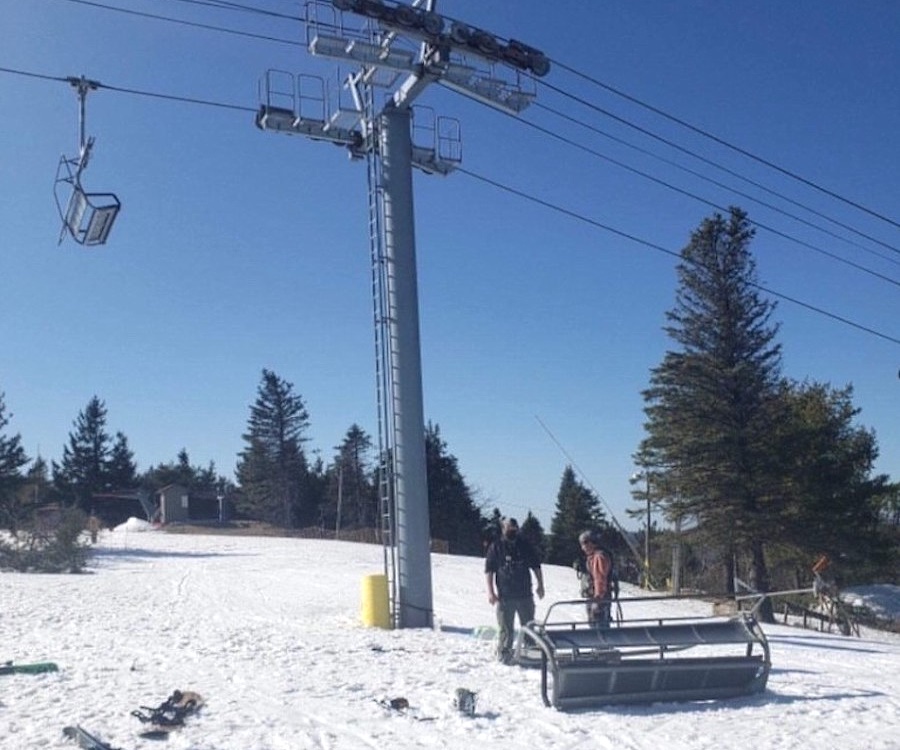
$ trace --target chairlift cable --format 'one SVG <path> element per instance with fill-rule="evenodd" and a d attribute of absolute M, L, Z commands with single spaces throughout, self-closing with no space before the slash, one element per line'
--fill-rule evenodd
<path fill-rule="evenodd" d="M 728 208 L 652 175 L 576 142 L 548 129 L 523 119 L 521 121 L 540 132 L 600 158 L 623 169 L 727 214 Z M 866 267 L 837 254 L 819 247 L 774 228 L 757 220 L 750 219 L 751 224 L 768 232 L 868 274 L 894 285 L 900 287 L 900 281 Z M 761 202 L 748 195 L 735 190 L 738 194 L 756 202 Z M 766 207 L 784 213 L 776 207 L 763 203 Z M 879 257 L 892 262 L 898 262 L 891 258 Z M 786 214 L 792 218 L 803 221 L 801 218 Z M 818 229 L 815 225 L 808 225 Z M 888 245 L 892 249 L 899 250 Z"/>
<path fill-rule="evenodd" d="M 182 25 L 261 40 L 301 47 L 306 47 L 301 41 L 284 39 L 267 35 L 252 33 L 209 24 L 184 20 L 156 14 L 113 6 L 90 0 L 65 0 L 69 2 L 110 10 L 135 16 L 160 20 Z"/>
<path fill-rule="evenodd" d="M 553 64 L 606 90 L 671 121 L 738 153 L 837 200 L 883 221 L 895 227 L 900 228 L 900 222 L 875 211 L 776 164 L 690 123 L 666 112 L 622 91 L 600 81 L 594 77 L 553 60 Z"/>
<path fill-rule="evenodd" d="M 577 212 L 466 169 L 458 166 L 457 171 L 497 188 L 519 197 L 636 243 L 668 255 L 679 260 L 683 260 L 681 254 L 650 241 L 585 216 Z M 754 282 L 753 287 L 773 296 L 890 342 L 900 345 L 900 339 L 868 327 L 841 316 Z M 113 86 L 108 84 L 99 84 L 99 87 L 112 91 L 205 106 L 210 106 L 248 112 L 257 112 L 254 108 L 231 104 Z M 8 68 L 0 67 L 0 72 L 4 72 L 55 81 L 69 83 L 69 78 L 43 75 Z"/>
<path fill-rule="evenodd" d="M 757 156 L 681 119 L 558 61 L 552 60 L 553 64 L 604 89 L 731 149 L 878 218 L 900 227 L 896 222 L 854 201 L 845 198 L 765 159 Z M 89 0 L 67 0 L 81 4 L 226 33 L 296 46 L 304 46 L 301 42 L 260 35 L 212 25 L 197 23 L 149 13 L 120 8 Z M 550 89 L 596 110 L 603 114 L 683 152 L 756 185 L 753 181 L 654 133 L 546 82 L 535 78 Z M 223 0 L 172 0 L 228 9 L 244 11 L 302 21 L 300 17 L 282 14 Z M 771 189 L 760 186 L 764 190 L 784 200 L 799 206 L 847 230 L 898 253 L 900 249 L 866 234 L 801 204 Z M 450 17 L 441 15 L 452 23 L 461 23 Z"/>
<path fill-rule="evenodd" d="M 735 188 L 668 158 L 614 135 L 584 121 L 535 101 L 531 106 L 541 109 L 569 122 L 580 126 L 641 154 L 662 162 L 672 167 L 741 196 L 835 238 L 892 263 L 900 264 L 900 259 L 892 258 L 813 223 L 776 206 L 765 202 Z M 664 143 L 678 149 L 704 163 L 714 167 L 786 202 L 804 210 L 852 233 L 900 254 L 900 248 L 878 239 L 783 194 L 697 153 L 684 149 L 677 145 L 662 139 Z M 523 123 L 534 126 L 531 122 L 523 118 L 519 118 Z"/>
<path fill-rule="evenodd" d="M 498 181 L 473 172 L 462 167 L 457 167 L 456 171 L 522 198 L 634 242 L 684 261 L 680 253 L 597 221 L 576 212 L 502 183 Z M 900 339 L 868 327 L 814 305 L 805 302 L 752 281 L 750 285 L 768 294 L 857 329 L 896 344 L 900 345 Z"/>
<path fill-rule="evenodd" d="M 293 21 L 304 21 L 300 16 L 286 14 L 246 5 L 225 0 L 170 0 L 170 1 L 216 8 L 226 10 L 240 11 L 255 14 Z"/>

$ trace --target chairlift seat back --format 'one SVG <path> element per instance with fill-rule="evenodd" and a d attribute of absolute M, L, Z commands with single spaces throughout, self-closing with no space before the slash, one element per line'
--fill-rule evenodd
<path fill-rule="evenodd" d="M 88 246 L 102 245 L 106 242 L 122 204 L 114 193 L 86 193 L 80 186 L 75 184 L 65 216 L 65 224 L 74 240 L 80 244 Z"/>

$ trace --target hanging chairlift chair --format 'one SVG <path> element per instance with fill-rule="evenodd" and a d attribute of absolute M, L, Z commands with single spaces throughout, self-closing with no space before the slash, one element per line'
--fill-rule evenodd
<path fill-rule="evenodd" d="M 90 193 L 85 191 L 80 182 L 80 173 L 86 162 L 86 158 L 72 160 L 62 156 L 59 163 L 54 189 L 54 195 L 63 224 L 59 240 L 60 244 L 67 231 L 77 243 L 88 246 L 101 245 L 106 242 L 115 219 L 121 207 L 121 203 L 114 193 Z M 64 187 L 70 191 L 64 207 L 60 194 Z"/>
<path fill-rule="evenodd" d="M 67 80 L 76 90 L 79 97 L 79 116 L 80 150 L 77 158 L 60 157 L 54 188 L 54 196 L 62 223 L 59 240 L 60 244 L 67 233 L 79 244 L 88 246 L 103 245 L 106 241 L 122 204 L 114 193 L 88 193 L 81 184 L 81 175 L 88 163 L 94 139 L 85 137 L 85 101 L 88 91 L 97 88 L 99 84 L 83 77 L 77 78 L 71 77 Z M 68 195 L 60 196 L 62 191 L 67 191 Z"/>

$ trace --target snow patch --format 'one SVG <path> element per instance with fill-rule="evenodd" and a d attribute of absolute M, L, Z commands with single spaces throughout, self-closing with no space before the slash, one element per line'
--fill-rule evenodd
<path fill-rule="evenodd" d="M 896 619 L 900 614 L 900 586 L 889 584 L 875 584 L 875 585 L 852 587 L 842 590 L 841 599 L 852 606 L 857 607 L 865 607 L 877 616 L 886 619 Z"/>
<path fill-rule="evenodd" d="M 150 523 L 144 520 L 139 519 L 135 517 L 130 517 L 127 521 L 117 526 L 112 530 L 115 532 L 143 532 L 155 530 L 155 527 Z"/>

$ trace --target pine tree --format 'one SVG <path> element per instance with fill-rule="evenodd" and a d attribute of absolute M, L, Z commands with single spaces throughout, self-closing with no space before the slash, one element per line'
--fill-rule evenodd
<path fill-rule="evenodd" d="M 12 415 L 7 415 L 4 394 L 0 392 L 0 528 L 9 529 L 14 535 L 26 519 L 27 500 L 21 496 L 25 480 L 21 470 L 29 461 L 21 444 L 21 436 L 18 434 L 10 436 L 5 434 L 5 429 L 9 423 Z"/>
<path fill-rule="evenodd" d="M 109 456 L 105 469 L 106 473 L 106 485 L 113 490 L 123 490 L 134 489 L 138 483 L 136 466 L 133 454 L 129 447 L 127 437 L 121 432 L 117 432 Z"/>
<path fill-rule="evenodd" d="M 348 430 L 333 462 L 327 473 L 326 505 L 323 509 L 323 523 L 327 523 L 330 528 L 374 528 L 377 521 L 377 496 L 373 485 L 371 460 L 372 440 L 359 425 L 353 424 Z"/>
<path fill-rule="evenodd" d="M 547 561 L 552 564 L 569 566 L 579 557 L 580 551 L 578 536 L 582 531 L 609 527 L 595 494 L 577 479 L 572 466 L 565 466 L 558 493 L 555 513 L 551 521 L 551 533 L 547 555 Z"/>
<path fill-rule="evenodd" d="M 525 518 L 520 527 L 520 533 L 539 553 L 542 560 L 546 557 L 547 542 L 543 528 L 536 516 L 529 510 Z"/>
<path fill-rule="evenodd" d="M 490 544 L 500 538 L 502 534 L 502 525 L 504 517 L 499 508 L 494 507 L 489 518 L 486 521 L 482 537 L 482 545 L 483 551 L 486 551 Z"/>
<path fill-rule="evenodd" d="M 785 507 L 778 526 L 781 530 L 780 540 L 801 552 L 799 558 L 808 561 L 825 552 L 832 560 L 841 560 L 845 568 L 857 567 L 886 550 L 880 550 L 876 531 L 882 498 L 888 485 L 886 476 L 871 476 L 878 452 L 874 433 L 856 424 L 855 419 L 860 412 L 852 403 L 853 386 L 836 389 L 824 383 L 784 383 L 781 395 L 788 405 L 789 419 L 785 430 L 780 431 L 786 439 L 782 453 L 787 459 L 785 487 Z"/>
<path fill-rule="evenodd" d="M 69 442 L 64 447 L 61 465 L 52 464 L 54 486 L 65 504 L 76 505 L 85 512 L 91 512 L 92 494 L 110 490 L 108 464 L 112 450 L 110 437 L 106 430 L 107 411 L 104 402 L 94 395 L 74 423 L 74 432 L 69 432 Z"/>
<path fill-rule="evenodd" d="M 251 516 L 289 528 L 312 519 L 317 513 L 305 496 L 308 483 L 308 464 L 302 445 L 307 439 L 305 434 L 309 426 L 309 416 L 301 396 L 294 393 L 292 384 L 282 379 L 273 372 L 263 368 L 256 399 L 250 410 L 247 432 L 242 436 L 246 446 L 239 456 L 236 472 L 243 499 L 240 510 Z"/>
<path fill-rule="evenodd" d="M 305 503 L 306 511 L 304 517 L 305 522 L 311 524 L 317 522 L 321 527 L 324 517 L 324 510 L 327 504 L 328 471 L 320 455 L 316 454 L 312 463 L 308 468 L 305 484 Z M 372 507 L 378 507 L 373 486 L 372 495 Z"/>
<path fill-rule="evenodd" d="M 190 492 L 208 495 L 218 495 L 227 493 L 232 484 L 224 477 L 218 475 L 214 462 L 210 462 L 206 467 L 191 464 L 187 448 L 183 448 L 177 453 L 176 461 L 150 467 L 140 478 L 140 484 L 145 488 L 151 491 L 155 491 L 172 484 L 180 484 Z"/>
<path fill-rule="evenodd" d="M 449 544 L 449 551 L 454 554 L 473 555 L 482 553 L 482 543 L 486 521 L 473 499 L 472 493 L 459 470 L 457 458 L 448 452 L 447 444 L 441 437 L 439 425 L 428 423 L 426 429 L 426 464 L 431 534 L 433 538 L 446 540 Z"/>
<path fill-rule="evenodd" d="M 744 212 L 734 207 L 727 218 L 717 214 L 702 222 L 683 251 L 678 268 L 679 285 L 674 309 L 668 312 L 666 332 L 679 348 L 666 353 L 661 364 L 652 370 L 649 388 L 644 391 L 647 435 L 639 451 L 657 462 L 651 469 L 677 486 L 676 497 L 668 500 L 670 514 L 697 518 L 705 538 L 720 550 L 726 589 L 731 590 L 734 555 L 746 555 L 751 561 L 751 580 L 760 591 L 769 589 L 764 544 L 778 494 L 778 449 L 771 439 L 772 425 L 781 422 L 783 410 L 775 396 L 780 377 L 781 349 L 775 341 L 778 327 L 770 322 L 775 305 L 759 297 L 754 263 L 749 248 L 754 233 Z"/>
<path fill-rule="evenodd" d="M 26 473 L 26 483 L 22 490 L 31 500 L 34 505 L 37 506 L 47 501 L 52 492 L 52 484 L 50 478 L 50 467 L 46 461 L 42 456 L 38 455 L 34 460 Z"/>

